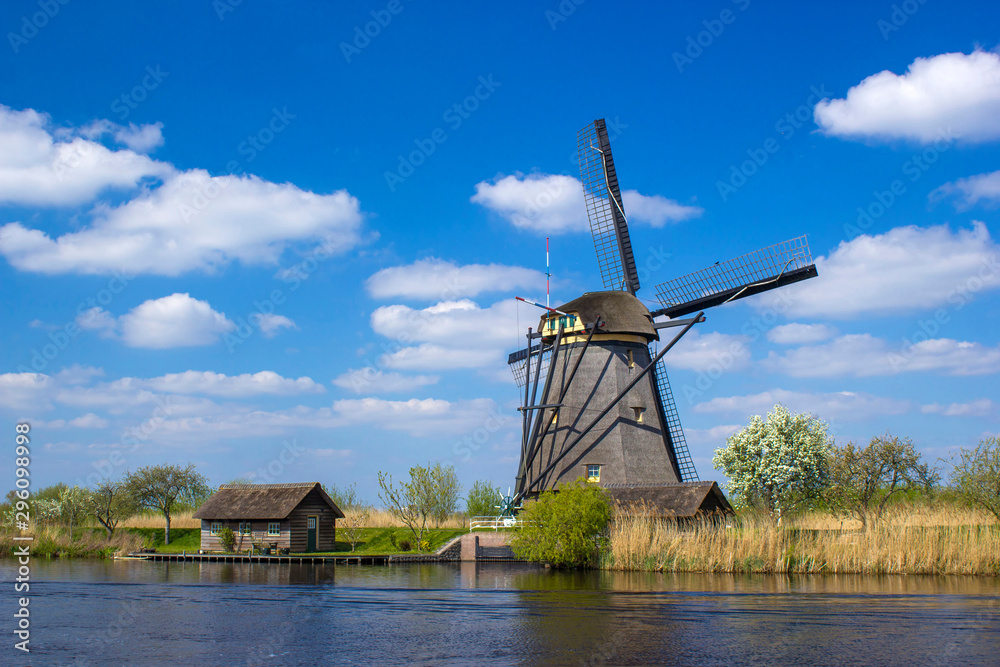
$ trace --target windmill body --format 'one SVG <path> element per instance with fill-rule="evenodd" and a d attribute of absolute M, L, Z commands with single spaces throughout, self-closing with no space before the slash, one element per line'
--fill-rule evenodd
<path fill-rule="evenodd" d="M 541 418 L 548 420 L 548 429 L 533 458 L 525 467 L 525 487 L 533 494 L 584 477 L 599 484 L 675 484 L 682 481 L 660 400 L 655 375 L 648 373 L 625 392 L 620 401 L 585 434 L 582 429 L 650 364 L 649 343 L 659 339 L 648 309 L 635 297 L 624 291 L 605 291 L 586 294 L 557 308 L 571 317 L 544 317 L 539 328 L 544 343 L 553 344 L 561 323 L 563 330 L 555 368 L 550 364 L 548 372 L 552 377 L 546 392 L 540 396 L 540 404 L 561 404 L 545 410 Z M 583 322 L 592 321 L 600 315 L 603 324 L 588 344 Z M 542 475 L 555 460 L 555 466 Z"/>
<path fill-rule="evenodd" d="M 523 435 L 514 502 L 583 478 L 608 489 L 612 496 L 626 501 L 650 503 L 665 516 L 683 516 L 730 507 L 715 482 L 700 482 L 688 451 L 662 358 L 695 325 L 704 321 L 703 309 L 817 276 L 804 236 L 723 262 L 655 287 L 661 307 L 651 312 L 635 295 L 640 288 L 614 163 L 604 121 L 598 120 L 578 132 L 578 150 L 585 201 L 605 290 L 585 294 L 557 308 L 547 308 L 536 331 L 528 330 L 529 345 L 508 358 L 518 384 L 523 390 Z"/>

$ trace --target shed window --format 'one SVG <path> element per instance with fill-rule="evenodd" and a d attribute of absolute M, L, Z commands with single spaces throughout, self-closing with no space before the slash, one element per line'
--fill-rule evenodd
<path fill-rule="evenodd" d="M 601 465 L 597 464 L 591 464 L 587 466 L 587 482 L 600 482 L 600 473 Z"/>
<path fill-rule="evenodd" d="M 279 536 L 281 531 L 280 530 L 280 522 L 268 522 L 268 536 Z"/>
<path fill-rule="evenodd" d="M 247 535 L 251 534 L 251 522 L 241 522 L 239 525 L 239 534 L 243 535 Z"/>
<path fill-rule="evenodd" d="M 222 528 L 222 522 L 211 522 L 210 535 L 218 535 Z"/>
<path fill-rule="evenodd" d="M 643 415 L 646 409 L 642 407 L 633 406 L 632 409 L 634 413 L 634 418 L 637 423 L 643 423 Z"/>

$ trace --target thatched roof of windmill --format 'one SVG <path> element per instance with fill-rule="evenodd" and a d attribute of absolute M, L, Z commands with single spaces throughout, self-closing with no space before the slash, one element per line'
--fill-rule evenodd
<path fill-rule="evenodd" d="M 324 490 L 319 482 L 312 483 L 268 484 L 239 484 L 223 485 L 194 513 L 193 517 L 199 519 L 240 520 L 261 520 L 284 519 L 314 490 L 333 510 L 336 518 L 343 518 L 344 514 Z"/>
<path fill-rule="evenodd" d="M 567 303 L 557 307 L 557 310 L 568 313 L 578 313 L 585 323 L 589 324 L 599 316 L 604 324 L 599 333 L 612 333 L 633 334 L 643 336 L 650 340 L 658 340 L 658 335 L 653 325 L 653 321 L 649 311 L 636 297 L 624 291 L 613 290 L 600 292 L 589 292 Z"/>
<path fill-rule="evenodd" d="M 689 518 L 701 514 L 732 513 L 733 509 L 715 481 L 653 485 L 607 484 L 605 488 L 610 498 L 624 510 L 651 516 L 682 518 Z"/>

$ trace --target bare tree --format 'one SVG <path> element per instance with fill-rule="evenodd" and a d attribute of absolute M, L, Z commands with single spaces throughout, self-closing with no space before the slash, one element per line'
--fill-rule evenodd
<path fill-rule="evenodd" d="M 347 515 L 341 520 L 342 532 L 345 536 L 351 545 L 351 551 L 354 552 L 357 544 L 360 540 L 364 530 L 367 526 L 370 520 L 370 510 L 366 507 L 357 507 L 345 513 Z"/>
<path fill-rule="evenodd" d="M 109 538 L 113 535 L 116 528 L 120 521 L 132 517 L 136 512 L 138 508 L 128 486 L 124 482 L 106 481 L 99 484 L 97 488 L 88 494 L 87 501 L 90 512 L 105 529 Z"/>
<path fill-rule="evenodd" d="M 922 461 L 910 438 L 900 438 L 887 433 L 873 438 L 867 447 L 861 448 L 852 443 L 833 449 L 829 466 L 829 485 L 826 491 L 826 497 L 831 509 L 843 515 L 854 516 L 860 520 L 863 528 L 876 523 L 882 516 L 891 498 L 904 490 L 919 488 L 930 490 L 938 479 L 938 474 Z"/>
<path fill-rule="evenodd" d="M 171 513 L 179 503 L 187 502 L 194 503 L 208 493 L 207 479 L 195 470 L 194 464 L 189 464 L 183 468 L 177 465 L 165 464 L 140 468 L 133 474 L 127 474 L 127 484 L 140 507 L 161 511 L 165 519 L 165 535 L 164 544 L 169 544 L 170 536 Z"/>

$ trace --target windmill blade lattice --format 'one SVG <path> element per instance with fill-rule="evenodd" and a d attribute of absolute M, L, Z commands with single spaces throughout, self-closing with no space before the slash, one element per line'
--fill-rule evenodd
<path fill-rule="evenodd" d="M 663 360 L 661 359 L 653 370 L 654 377 L 664 413 L 664 418 L 667 426 L 670 439 L 673 446 L 681 481 L 686 482 L 700 481 L 698 474 L 690 454 L 668 378 Z M 655 356 L 656 350 L 652 347 L 650 356 Z"/>
<path fill-rule="evenodd" d="M 806 236 L 803 235 L 714 265 L 702 270 L 662 283 L 655 288 L 657 296 L 663 308 L 654 312 L 653 316 L 666 315 L 673 318 L 803 280 L 817 276 L 817 272 L 812 260 Z"/>
<path fill-rule="evenodd" d="M 605 290 L 626 290 L 633 294 L 639 289 L 639 282 L 616 173 L 604 119 L 589 124 L 578 132 L 578 156 L 587 212 Z"/>
<path fill-rule="evenodd" d="M 509 354 L 508 363 L 514 377 L 516 384 L 519 388 L 523 388 L 525 384 L 530 379 L 526 377 L 526 367 L 525 360 L 528 354 L 528 348 L 523 348 L 517 352 Z M 542 367 L 539 376 L 539 383 L 540 387 L 544 383 L 548 368 L 551 351 L 551 347 L 547 347 L 541 356 L 541 361 Z M 535 366 L 538 362 L 538 355 L 539 345 L 533 345 L 531 348 L 532 360 L 531 374 L 534 375 L 535 370 Z"/>

